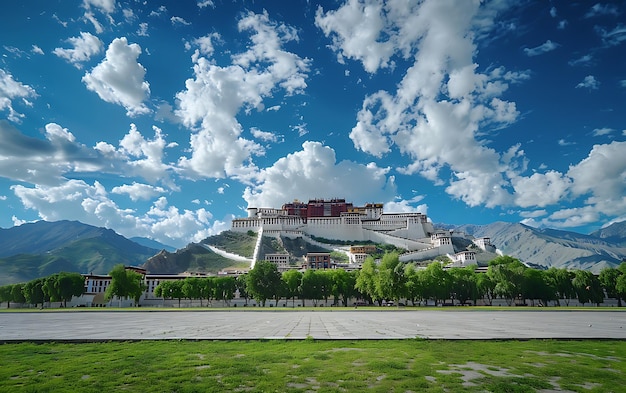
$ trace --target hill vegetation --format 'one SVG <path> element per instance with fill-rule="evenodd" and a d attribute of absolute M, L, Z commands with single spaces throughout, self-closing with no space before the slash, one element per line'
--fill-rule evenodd
<path fill-rule="evenodd" d="M 211 236 L 201 241 L 201 243 L 214 246 L 222 250 L 248 258 L 252 258 L 256 244 L 257 236 L 256 232 L 250 231 L 244 233 L 232 231 L 225 231 L 217 235 Z"/>
<path fill-rule="evenodd" d="M 155 254 L 158 250 L 139 245 L 108 229 L 95 227 L 73 221 L 46 222 L 41 221 L 12 228 L 0 230 L 0 251 L 0 285 L 28 281 L 63 271 L 69 272 L 103 274 L 107 274 L 116 264 L 137 265 L 144 263 L 146 259 Z"/>
<path fill-rule="evenodd" d="M 249 263 L 231 260 L 213 252 L 201 245 L 193 243 L 173 253 L 164 250 L 155 255 L 147 260 L 143 266 L 149 273 L 156 274 L 175 274 L 185 272 L 216 273 L 224 269 L 232 268 L 241 269 L 245 269 L 249 268 Z"/>

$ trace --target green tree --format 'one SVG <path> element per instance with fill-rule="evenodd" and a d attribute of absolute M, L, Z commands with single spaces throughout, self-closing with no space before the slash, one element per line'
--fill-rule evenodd
<path fill-rule="evenodd" d="M 312 269 L 307 269 L 302 277 L 301 288 L 302 299 L 308 299 L 313 301 L 314 306 L 317 306 L 319 300 L 324 299 L 324 279 L 322 271 Z"/>
<path fill-rule="evenodd" d="M 81 296 L 84 292 L 85 280 L 83 276 L 78 273 L 60 272 L 49 277 L 45 282 L 44 289 L 49 292 L 48 294 L 53 301 L 62 301 L 64 307 L 67 307 L 67 301 L 71 301 L 74 296 Z M 49 288 L 50 284 L 53 288 Z"/>
<path fill-rule="evenodd" d="M 356 275 L 345 270 L 341 269 L 334 269 L 329 272 L 331 283 L 331 293 L 334 298 L 334 304 L 337 305 L 340 301 L 345 308 L 348 304 L 348 300 L 356 294 L 355 288 L 356 280 Z"/>
<path fill-rule="evenodd" d="M 122 298 L 132 298 L 137 303 L 145 289 L 142 275 L 134 271 L 126 269 L 123 264 L 118 264 L 110 271 L 111 281 L 105 292 L 105 299 L 109 300 L 116 296 L 120 299 L 120 303 Z"/>
<path fill-rule="evenodd" d="M 246 288 L 247 286 L 247 275 L 240 275 L 236 278 L 235 282 L 236 290 L 239 291 L 239 297 L 245 299 L 245 304 L 247 307 L 248 303 L 249 295 Z"/>
<path fill-rule="evenodd" d="M 43 305 L 48 299 L 43 289 L 45 278 L 39 278 L 30 281 L 25 284 L 22 290 L 25 298 L 26 302 L 36 307 L 39 304 Z"/>
<path fill-rule="evenodd" d="M 11 292 L 12 288 L 12 285 L 3 285 L 5 286 L 0 286 L 0 302 L 7 302 L 7 308 L 10 308 L 10 303 L 12 300 L 12 296 Z"/>
<path fill-rule="evenodd" d="M 24 290 L 25 284 L 23 283 L 17 283 L 19 284 L 14 284 L 11 289 L 11 295 L 13 304 L 14 303 L 22 304 L 26 303 L 26 299 L 24 294 Z"/>
<path fill-rule="evenodd" d="M 407 299 L 411 300 L 412 304 L 415 305 L 416 300 L 421 301 L 424 296 L 423 282 L 420 280 L 420 276 L 414 264 L 410 263 L 405 266 L 405 273 L 404 273 L 406 280 L 405 284 L 406 288 L 405 291 Z"/>
<path fill-rule="evenodd" d="M 275 264 L 267 261 L 258 261 L 253 268 L 247 273 L 246 286 L 247 292 L 259 303 L 264 307 L 267 299 L 273 299 L 280 290 L 281 276 Z"/>
<path fill-rule="evenodd" d="M 560 301 L 562 298 L 565 302 L 566 306 L 568 306 L 570 300 L 576 296 L 576 293 L 573 286 L 572 281 L 574 277 L 574 273 L 563 268 L 559 269 L 554 267 L 550 267 L 546 272 L 546 274 L 552 282 L 555 288 L 557 300 L 557 305 L 560 305 Z"/>
<path fill-rule="evenodd" d="M 466 267 L 457 267 L 449 269 L 448 271 L 450 278 L 450 288 L 453 299 L 457 299 L 462 304 L 464 304 L 471 299 L 475 305 L 478 295 L 477 275 L 475 271 L 475 265 L 471 265 Z"/>
<path fill-rule="evenodd" d="M 600 281 L 593 273 L 583 270 L 575 270 L 572 282 L 575 291 L 579 302 L 583 305 L 588 302 L 595 303 L 598 305 L 603 302 L 604 294 Z"/>
<path fill-rule="evenodd" d="M 368 256 L 364 262 L 361 269 L 358 273 L 355 288 L 361 293 L 367 296 L 371 301 L 382 302 L 382 297 L 378 291 L 377 284 L 376 284 L 378 277 L 378 267 L 373 257 Z"/>
<path fill-rule="evenodd" d="M 378 274 L 376 278 L 376 283 L 377 291 L 383 299 L 390 300 L 394 300 L 398 304 L 401 297 L 405 296 L 406 288 L 406 279 L 404 273 L 404 266 L 400 263 L 398 254 L 394 252 L 395 253 L 386 253 L 382 259 L 378 269 Z"/>
<path fill-rule="evenodd" d="M 481 273 L 482 274 L 477 274 L 477 285 L 478 297 L 486 300 L 488 305 L 492 305 L 493 300 L 495 297 L 495 282 L 492 281 L 489 275 Z"/>
<path fill-rule="evenodd" d="M 552 280 L 550 275 L 546 271 L 535 269 L 529 269 L 524 270 L 524 279 L 522 287 L 522 296 L 526 299 L 530 299 L 534 306 L 534 299 L 539 299 L 542 305 L 547 306 L 550 300 L 556 300 L 557 296 L 556 291 L 556 287 Z"/>
<path fill-rule="evenodd" d="M 195 277 L 186 277 L 183 281 L 182 288 L 183 296 L 191 300 L 196 299 L 200 299 L 202 307 L 202 299 L 203 301 L 202 292 L 202 279 Z"/>
<path fill-rule="evenodd" d="M 617 288 L 617 283 L 618 279 L 622 274 L 620 270 L 614 268 L 610 268 L 606 267 L 608 268 L 602 269 L 598 277 L 602 286 L 606 292 L 607 296 L 611 298 L 616 298 L 618 301 L 618 307 L 622 306 L 621 299 L 622 301 L 622 297 Z"/>
<path fill-rule="evenodd" d="M 281 279 L 283 280 L 286 290 L 286 299 L 292 298 L 292 307 L 295 307 L 295 297 L 300 297 L 300 288 L 302 280 L 302 274 L 300 271 L 293 269 L 287 271 L 282 274 Z"/>
<path fill-rule="evenodd" d="M 440 300 L 444 300 L 450 296 L 450 278 L 448 272 L 444 270 L 442 264 L 439 262 L 432 262 L 423 270 L 419 270 L 419 280 L 423 283 L 424 297 L 426 299 L 432 299 L 436 306 Z"/>
<path fill-rule="evenodd" d="M 513 304 L 513 299 L 523 295 L 524 270 L 527 268 L 518 260 L 509 256 L 500 256 L 489 262 L 489 265 L 487 273 L 492 281 L 495 283 L 494 294 L 505 298 L 509 305 Z"/>
<path fill-rule="evenodd" d="M 236 288 L 236 282 L 234 277 L 225 276 L 227 277 L 217 277 L 214 282 L 215 286 L 215 292 L 214 290 L 216 300 L 220 300 L 225 301 L 226 305 L 230 305 L 230 300 L 233 299 Z"/>

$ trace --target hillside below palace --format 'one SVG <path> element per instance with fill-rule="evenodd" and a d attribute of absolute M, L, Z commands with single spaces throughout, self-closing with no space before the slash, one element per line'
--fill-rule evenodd
<path fill-rule="evenodd" d="M 392 244 L 410 251 L 400 256 L 403 261 L 428 259 L 441 255 L 454 254 L 450 231 L 444 230 L 436 230 L 426 215 L 418 212 L 404 213 L 384 213 L 382 203 L 369 203 L 362 206 L 355 206 L 344 199 L 312 199 L 306 203 L 296 200 L 285 204 L 280 208 L 268 208 L 248 207 L 248 217 L 232 219 L 231 230 L 239 232 L 254 231 L 263 236 L 302 238 L 308 241 L 317 238 L 347 242 L 352 241 L 356 243 L 370 241 L 376 243 Z"/>

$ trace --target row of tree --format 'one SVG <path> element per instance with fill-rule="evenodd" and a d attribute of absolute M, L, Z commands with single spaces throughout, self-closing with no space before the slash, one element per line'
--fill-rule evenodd
<path fill-rule="evenodd" d="M 48 302 L 63 302 L 63 306 L 67 306 L 67 301 L 71 301 L 73 296 L 79 296 L 83 294 L 85 281 L 83 276 L 78 273 L 72 273 L 62 272 L 45 277 L 32 280 L 28 282 L 9 285 L 0 286 L 0 302 L 7 302 L 7 307 L 10 307 L 10 303 L 30 304 L 34 306 L 41 305 Z"/>
<path fill-rule="evenodd" d="M 526 304 L 527 300 L 545 305 L 552 301 L 559 305 L 562 299 L 568 306 L 570 300 L 577 299 L 579 303 L 602 303 L 605 296 L 617 299 L 619 307 L 626 298 L 626 262 L 615 268 L 606 268 L 597 276 L 588 271 L 551 268 L 546 271 L 528 268 L 515 258 L 504 256 L 492 260 L 486 273 L 476 273 L 476 266 L 445 268 L 437 260 L 421 270 L 412 263 L 400 263 L 397 253 L 386 253 L 378 263 L 371 257 L 364 262 L 361 271 L 349 272 L 341 269 L 297 271 L 293 269 L 280 274 L 275 264 L 261 260 L 247 274 L 237 277 L 189 277 L 183 280 L 163 281 L 154 290 L 155 296 L 172 299 L 188 299 L 206 300 L 209 305 L 213 299 L 229 303 L 237 290 L 244 299 L 254 298 L 262 307 L 270 300 L 288 299 L 295 305 L 295 299 L 313 301 L 314 305 L 332 298 L 333 304 L 347 306 L 350 299 L 363 299 L 369 302 L 400 301 L 405 300 L 414 304 L 431 301 L 435 304 L 448 301 L 454 304 L 476 304 L 479 299 L 491 305 L 494 298 L 506 299 L 508 304 Z M 84 278 L 80 274 L 63 272 L 25 283 L 0 286 L 0 302 L 27 303 L 35 306 L 53 301 L 60 301 L 65 304 L 75 296 L 80 296 L 84 291 Z M 142 275 L 117 264 L 110 273 L 112 280 L 105 292 L 105 299 L 120 298 L 132 298 L 137 302 L 146 289 Z"/>
<path fill-rule="evenodd" d="M 432 262 L 424 269 L 418 269 L 414 263 L 400 263 L 397 253 L 386 253 L 378 264 L 373 258 L 368 258 L 359 272 L 347 272 L 343 270 L 307 270 L 304 274 L 293 269 L 280 275 L 273 263 L 261 261 L 243 278 L 246 295 L 254 298 L 263 306 L 268 299 L 310 299 L 316 304 L 321 300 L 328 301 L 332 296 L 334 305 L 340 304 L 347 306 L 350 298 L 364 299 L 370 302 L 396 301 L 406 300 L 414 304 L 431 301 L 435 304 L 448 301 L 454 304 L 476 304 L 479 299 L 490 305 L 495 298 L 503 298 L 510 305 L 514 303 L 524 304 L 528 301 L 546 306 L 551 301 L 558 305 L 563 300 L 568 306 L 571 299 L 575 299 L 580 303 L 602 303 L 605 297 L 617 298 L 619 307 L 626 296 L 626 263 L 622 263 L 618 268 L 606 268 L 597 276 L 588 271 L 551 268 L 547 270 L 528 268 L 517 259 L 507 256 L 498 257 L 490 262 L 487 273 L 476 273 L 476 266 L 445 268 L 440 262 Z"/>

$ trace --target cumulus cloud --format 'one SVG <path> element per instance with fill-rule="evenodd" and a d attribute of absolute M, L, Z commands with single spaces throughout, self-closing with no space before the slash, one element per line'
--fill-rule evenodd
<path fill-rule="evenodd" d="M 171 22 L 173 26 L 179 25 L 183 25 L 187 26 L 192 24 L 184 19 L 184 18 L 176 16 L 172 16 L 170 19 Z"/>
<path fill-rule="evenodd" d="M 32 53 L 38 54 L 40 55 L 44 55 L 44 51 L 38 46 L 33 44 L 31 49 Z"/>
<path fill-rule="evenodd" d="M 278 142 L 279 138 L 279 135 L 274 134 L 270 132 L 266 132 L 259 129 L 255 127 L 252 127 L 250 131 L 255 138 L 268 142 Z"/>
<path fill-rule="evenodd" d="M 515 122 L 519 114 L 515 104 L 498 97 L 513 84 L 529 78 L 529 72 L 513 72 L 497 67 L 488 72 L 480 72 L 479 66 L 473 61 L 476 51 L 474 30 L 483 31 L 493 25 L 493 14 L 490 9 L 480 10 L 477 2 L 450 3 L 438 1 L 427 1 L 410 5 L 408 3 L 371 1 L 366 8 L 355 1 L 351 1 L 336 11 L 324 13 L 318 8 L 316 22 L 327 34 L 335 36 L 334 49 L 342 55 L 360 60 L 366 70 L 372 72 L 384 66 L 396 55 L 413 62 L 407 69 L 395 92 L 381 90 L 366 97 L 350 135 L 355 147 L 376 157 L 381 157 L 396 148 L 414 161 L 410 164 L 397 170 L 408 175 L 417 173 L 441 186 L 447 182 L 439 178 L 440 169 L 447 167 L 453 172 L 446 191 L 451 195 L 473 206 L 481 204 L 492 206 L 510 202 L 511 198 L 507 191 L 507 180 L 502 173 L 513 168 L 513 163 L 503 164 L 502 156 L 479 140 L 479 132 L 491 128 L 497 129 Z M 358 52 L 351 38 L 359 29 L 345 30 L 349 20 L 352 26 L 360 26 L 372 18 L 378 22 L 369 26 L 368 37 L 374 37 L 381 48 L 393 48 L 389 53 L 386 49 L 379 52 Z M 379 17 L 371 16 L 372 12 L 379 12 Z"/>
<path fill-rule="evenodd" d="M 337 52 L 339 61 L 343 62 L 343 57 L 357 60 L 362 62 L 365 70 L 371 73 L 375 72 L 380 68 L 390 67 L 390 58 L 394 51 L 393 43 L 384 39 L 383 35 L 389 32 L 385 28 L 386 23 L 381 2 L 373 1 L 364 3 L 356 0 L 351 0 L 337 10 L 325 12 L 321 6 L 317 9 L 315 20 L 316 25 L 321 28 L 325 35 L 331 37 L 333 41 L 332 48 Z"/>
<path fill-rule="evenodd" d="M 585 88 L 591 90 L 597 90 L 599 87 L 600 82 L 592 75 L 589 75 L 584 78 L 584 80 L 576 85 L 576 88 Z"/>
<path fill-rule="evenodd" d="M 524 48 L 524 52 L 525 52 L 527 56 L 531 57 L 540 55 L 554 50 L 560 46 L 559 44 L 551 41 L 552 40 L 547 40 L 546 42 L 536 47 L 530 48 Z"/>
<path fill-rule="evenodd" d="M 13 101 L 16 99 L 21 99 L 28 104 L 27 98 L 37 98 L 37 93 L 31 86 L 23 84 L 13 78 L 11 74 L 0 68 L 0 111 L 8 110 L 8 119 L 13 122 L 19 123 L 24 116 L 24 115 L 16 111 L 13 106 Z"/>
<path fill-rule="evenodd" d="M 165 149 L 170 146 L 165 139 L 166 137 L 160 128 L 153 126 L 154 135 L 154 139 L 147 139 L 140 133 L 135 124 L 131 124 L 128 133 L 119 141 L 119 148 L 105 142 L 98 142 L 94 148 L 99 153 L 108 160 L 109 169 L 118 173 L 124 173 L 129 176 L 137 176 L 154 183 L 160 182 L 172 189 L 178 189 L 169 175 L 175 168 L 171 165 L 164 162 Z"/>
<path fill-rule="evenodd" d="M 198 55 L 206 56 L 207 57 L 211 57 L 214 51 L 214 42 L 219 41 L 221 37 L 218 33 L 212 33 L 207 35 L 197 38 L 192 41 L 192 44 L 198 47 L 199 50 Z"/>
<path fill-rule="evenodd" d="M 396 193 L 395 178 L 387 176 L 389 168 L 381 168 L 372 163 L 364 165 L 349 161 L 343 161 L 337 162 L 334 149 L 317 142 L 308 141 L 303 143 L 302 150 L 290 154 L 278 160 L 270 167 L 261 170 L 258 179 L 259 183 L 254 186 L 247 187 L 244 193 L 244 198 L 251 207 L 268 207 L 279 206 L 295 197 L 304 201 L 313 196 L 323 198 L 330 198 L 339 195 L 356 203 L 364 203 L 373 200 L 386 202 L 393 200 Z M 363 197 L 367 196 L 368 200 L 364 202 Z"/>
<path fill-rule="evenodd" d="M 146 70 L 137 60 L 142 51 L 138 44 L 128 44 L 127 39 L 123 37 L 114 39 L 107 49 L 105 59 L 82 78 L 88 89 L 94 91 L 104 101 L 121 105 L 127 110 L 127 115 L 134 116 L 151 112 L 143 102 L 150 96 L 149 84 L 144 79 Z"/>
<path fill-rule="evenodd" d="M 260 14 L 247 13 L 238 23 L 239 30 L 243 32 L 251 32 L 251 45 L 244 53 L 233 54 L 233 64 L 222 67 L 202 57 L 193 56 L 195 79 L 188 79 L 185 84 L 186 90 L 177 93 L 178 107 L 176 113 L 182 120 L 183 124 L 194 131 L 190 138 L 191 158 L 184 157 L 179 161 L 180 166 L 189 170 L 188 175 L 220 178 L 227 176 L 243 178 L 251 177 L 257 168 L 249 161 L 253 155 L 264 155 L 264 148 L 253 141 L 241 137 L 242 127 L 236 118 L 240 111 L 262 110 L 264 98 L 282 89 L 286 95 L 299 94 L 306 88 L 306 76 L 310 61 L 283 49 L 284 44 L 298 39 L 295 28 L 271 21 L 267 12 Z"/>
<path fill-rule="evenodd" d="M 56 186 L 37 185 L 33 187 L 15 185 L 10 188 L 20 200 L 25 208 L 35 210 L 41 219 L 51 221 L 66 219 L 80 221 L 87 224 L 115 229 L 119 233 L 127 237 L 138 236 L 148 237 L 180 248 L 190 241 L 199 241 L 211 235 L 221 232 L 227 225 L 225 221 L 215 220 L 211 225 L 212 214 L 204 208 L 193 210 L 182 210 L 170 205 L 165 197 L 160 197 L 145 211 L 141 212 L 121 207 L 111 199 L 105 187 L 97 181 L 90 185 L 82 180 L 73 179 Z"/>
<path fill-rule="evenodd" d="M 555 204 L 567 196 L 567 192 L 571 185 L 572 181 L 561 173 L 554 171 L 549 171 L 544 174 L 536 173 L 529 177 L 519 177 L 513 180 L 512 183 L 515 190 L 515 201 L 516 205 L 524 208 L 529 207 L 544 207 Z"/>
<path fill-rule="evenodd" d="M 118 186 L 112 188 L 111 192 L 115 194 L 127 194 L 132 201 L 149 200 L 165 192 L 163 188 L 140 183 L 133 182 L 131 185 L 126 184 Z"/>
<path fill-rule="evenodd" d="M 82 63 L 88 61 L 93 56 L 100 53 L 103 48 L 103 43 L 99 38 L 87 32 L 81 32 L 80 37 L 70 37 L 67 41 L 74 46 L 71 49 L 55 48 L 53 52 L 57 56 L 66 60 L 73 64 L 78 69 L 82 68 Z"/>
<path fill-rule="evenodd" d="M 556 172 L 540 176 L 535 179 L 526 179 L 527 184 L 520 183 L 520 186 L 528 185 L 546 201 L 552 199 L 555 204 L 559 193 L 562 201 L 570 197 L 575 198 L 585 198 L 585 206 L 580 207 L 559 209 L 540 220 L 535 220 L 533 216 L 523 222 L 529 225 L 562 228 L 580 227 L 597 221 L 603 217 L 613 217 L 622 215 L 626 208 L 626 142 L 619 142 L 615 141 L 609 144 L 594 145 L 588 156 L 575 165 L 571 165 L 567 173 L 563 174 Z M 524 201 L 528 201 L 528 206 L 544 206 L 531 203 L 532 197 L 526 192 L 519 197 Z"/>

